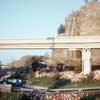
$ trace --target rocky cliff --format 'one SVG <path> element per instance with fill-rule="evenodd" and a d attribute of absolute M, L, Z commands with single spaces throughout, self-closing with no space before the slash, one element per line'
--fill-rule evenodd
<path fill-rule="evenodd" d="M 82 7 L 77 11 L 73 12 L 70 14 L 65 18 L 65 23 L 64 28 L 65 26 L 65 32 L 61 33 L 61 32 L 59 33 L 58 31 L 58 36 L 100 36 L 100 2 L 91 2 L 93 3 L 88 3 L 88 4 Z M 72 52 L 74 51 L 69 51 L 66 49 L 55 49 L 53 52 L 53 56 L 55 59 L 55 60 L 59 61 L 65 59 L 74 59 L 81 58 L 81 53 L 78 51 Z M 92 50 L 91 54 L 92 52 L 92 65 L 100 65 L 100 60 L 99 62 L 100 56 L 100 49 L 92 49 L 91 52 Z"/>

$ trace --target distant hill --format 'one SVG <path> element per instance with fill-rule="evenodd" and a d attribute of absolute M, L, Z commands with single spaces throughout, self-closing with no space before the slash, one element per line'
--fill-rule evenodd
<path fill-rule="evenodd" d="M 20 59 L 9 64 L 9 67 L 17 68 L 22 67 L 29 67 L 33 61 L 38 60 L 36 59 L 40 59 L 41 58 L 37 56 L 33 56 L 27 55 L 20 58 Z"/>

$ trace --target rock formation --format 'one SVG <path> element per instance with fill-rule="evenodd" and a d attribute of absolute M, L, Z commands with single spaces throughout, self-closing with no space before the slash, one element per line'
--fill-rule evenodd
<path fill-rule="evenodd" d="M 65 20 L 65 25 L 63 25 L 65 28 L 65 32 L 62 33 L 58 31 L 58 36 L 100 36 L 100 2 L 97 0 L 94 2 L 90 2 L 86 5 L 84 5 L 84 6 L 80 8 L 80 10 L 73 12 L 66 17 Z M 56 49 L 54 50 L 53 51 L 53 59 L 54 57 L 57 62 L 59 57 L 59 60 L 64 59 L 71 59 L 76 58 L 74 59 L 79 58 L 81 58 L 81 53 L 78 51 L 69 51 L 66 49 Z M 99 57 L 100 52 L 100 49 L 92 49 L 92 65 L 100 65 L 100 60 L 99 62 L 100 56 Z"/>

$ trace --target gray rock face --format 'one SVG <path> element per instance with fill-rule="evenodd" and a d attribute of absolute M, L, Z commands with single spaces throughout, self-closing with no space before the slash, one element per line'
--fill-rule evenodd
<path fill-rule="evenodd" d="M 93 3 L 86 6 L 80 9 L 79 19 L 78 17 L 79 21 L 80 27 L 80 29 L 79 29 L 81 37 L 82 36 L 88 36 L 86 35 L 92 36 L 96 36 L 100 35 L 100 3 L 96 3 L 98 2 L 94 3 Z"/>
<path fill-rule="evenodd" d="M 80 10 L 72 13 L 68 16 L 66 17 L 65 22 L 65 33 L 59 34 L 57 35 L 60 36 L 100 36 L 100 2 L 96 2 L 100 0 L 93 0 L 89 1 L 87 0 L 88 2 L 92 2 L 80 8 Z M 76 52 L 70 51 L 63 49 L 61 50 L 57 49 L 53 51 L 53 55 L 56 61 L 57 58 L 62 59 L 62 58 L 65 59 L 75 58 L 76 59 L 81 57 L 81 56 L 80 51 L 79 53 L 77 50 Z M 100 65 L 100 49 L 93 49 L 91 50 L 92 56 L 92 65 Z M 76 55 L 80 55 L 79 57 Z"/>

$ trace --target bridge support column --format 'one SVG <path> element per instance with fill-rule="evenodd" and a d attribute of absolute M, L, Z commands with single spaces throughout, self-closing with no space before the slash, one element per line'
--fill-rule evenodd
<path fill-rule="evenodd" d="M 89 48 L 86 48 L 82 49 L 82 73 L 85 75 L 90 73 L 91 71 L 91 52 Z"/>

